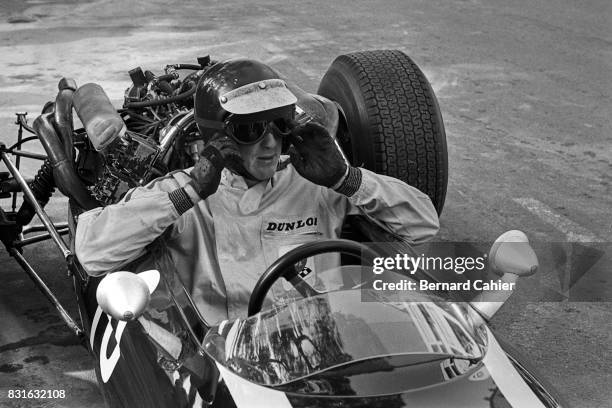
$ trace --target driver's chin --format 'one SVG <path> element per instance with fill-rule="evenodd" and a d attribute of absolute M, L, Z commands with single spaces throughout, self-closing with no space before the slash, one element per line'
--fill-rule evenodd
<path fill-rule="evenodd" d="M 259 181 L 266 181 L 273 177 L 277 167 L 278 162 L 274 162 L 267 164 L 256 164 L 251 166 L 247 169 L 252 176 Z"/>

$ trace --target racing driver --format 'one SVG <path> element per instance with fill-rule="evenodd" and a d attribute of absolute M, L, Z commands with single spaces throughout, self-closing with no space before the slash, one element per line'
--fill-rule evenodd
<path fill-rule="evenodd" d="M 402 181 L 350 165 L 344 158 L 327 128 L 312 116 L 294 115 L 301 110 L 296 95 L 272 68 L 253 59 L 233 59 L 214 64 L 198 84 L 195 96 L 195 115 L 197 126 L 206 143 L 198 161 L 192 168 L 174 172 L 128 192 L 120 202 L 80 214 L 75 241 L 76 254 L 88 273 L 95 276 L 119 269 L 143 254 L 146 247 L 163 234 L 165 245 L 182 280 L 208 324 L 245 316 L 250 294 L 260 274 L 282 254 L 304 242 L 338 237 L 345 217 L 349 214 L 365 214 L 409 243 L 417 244 L 435 236 L 439 227 L 437 213 L 428 196 Z M 309 260 L 300 276 L 316 284 L 317 272 L 327 266 Z M 340 258 L 328 257 L 328 262 L 338 262 Z"/>

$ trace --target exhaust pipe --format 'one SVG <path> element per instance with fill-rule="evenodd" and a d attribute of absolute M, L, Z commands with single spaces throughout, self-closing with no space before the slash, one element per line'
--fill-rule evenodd
<path fill-rule="evenodd" d="M 76 83 L 73 79 L 62 78 L 58 84 L 59 92 L 54 103 L 48 102 L 41 113 L 53 115 L 53 125 L 51 131 L 52 136 L 45 137 L 39 132 L 32 128 L 27 127 L 33 133 L 37 133 L 49 157 L 44 162 L 33 180 L 28 184 L 32 190 L 34 196 L 43 208 L 47 204 L 56 187 L 61 184 L 61 191 L 69 197 L 73 197 L 77 203 L 87 205 L 86 209 L 98 206 L 81 184 L 75 174 L 58 183 L 54 178 L 54 173 L 58 173 L 56 177 L 63 177 L 60 173 L 67 173 L 67 170 L 57 171 L 53 170 L 64 156 L 71 168 L 74 161 L 74 155 L 72 135 L 73 131 L 72 100 L 73 94 L 76 89 Z M 35 209 L 29 201 L 25 200 L 17 213 L 17 220 L 21 226 L 30 223 L 35 214 Z M 56 140 L 59 134 L 62 140 Z"/>
<path fill-rule="evenodd" d="M 34 122 L 33 126 L 48 156 L 48 158 L 53 168 L 53 178 L 57 187 L 63 194 L 72 199 L 82 208 L 86 211 L 98 207 L 99 203 L 93 198 L 75 172 L 72 161 L 68 160 L 65 153 L 64 146 L 60 140 L 52 124 L 53 113 L 39 116 Z"/>
<path fill-rule="evenodd" d="M 74 155 L 72 135 L 73 133 L 73 117 L 72 113 L 73 101 L 73 94 L 77 87 L 76 82 L 72 79 L 66 78 L 62 78 L 58 84 L 59 92 L 55 100 L 54 119 L 54 127 L 61 140 L 64 147 L 64 151 L 66 158 L 70 163 L 74 163 Z"/>

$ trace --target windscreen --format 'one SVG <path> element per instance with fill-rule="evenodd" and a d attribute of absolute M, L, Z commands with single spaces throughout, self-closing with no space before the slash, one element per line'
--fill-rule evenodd
<path fill-rule="evenodd" d="M 391 355 L 415 355 L 415 361 L 423 361 L 423 355 L 445 355 L 477 360 L 482 357 L 482 346 L 477 343 L 476 336 L 469 332 L 445 304 L 429 301 L 401 302 L 364 302 L 358 290 L 332 292 L 300 300 L 280 308 L 271 309 L 244 320 L 226 321 L 209 331 L 204 341 L 205 349 L 215 360 L 242 377 L 256 383 L 271 386 L 284 384 L 317 372 L 356 361 Z"/>

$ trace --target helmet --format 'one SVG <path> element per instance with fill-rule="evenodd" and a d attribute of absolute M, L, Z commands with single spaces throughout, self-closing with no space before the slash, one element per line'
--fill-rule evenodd
<path fill-rule="evenodd" d="M 228 60 L 216 63 L 206 71 L 197 86 L 194 98 L 195 119 L 199 130 L 205 141 L 209 140 L 214 133 L 225 130 L 230 123 L 234 124 L 270 121 L 281 118 L 293 118 L 297 98 L 287 87 L 285 81 L 281 79 L 279 74 L 270 67 L 258 61 L 243 58 Z"/>

